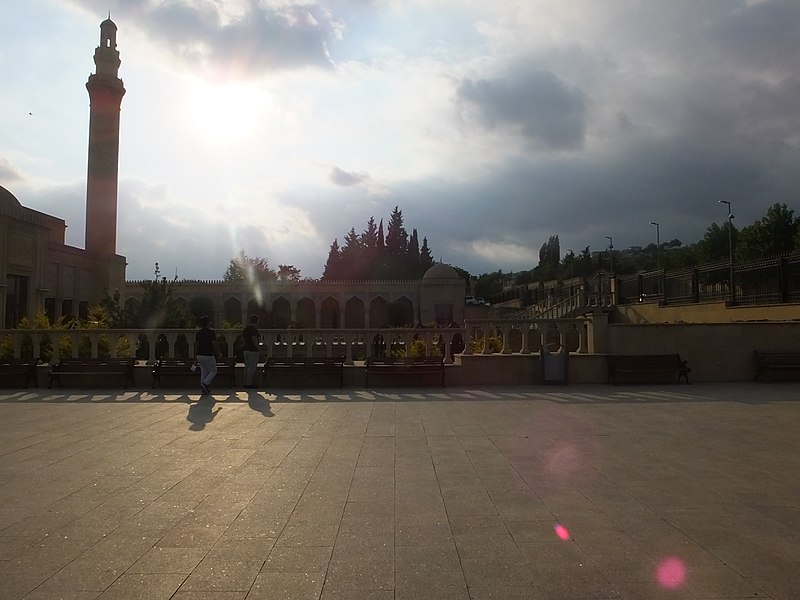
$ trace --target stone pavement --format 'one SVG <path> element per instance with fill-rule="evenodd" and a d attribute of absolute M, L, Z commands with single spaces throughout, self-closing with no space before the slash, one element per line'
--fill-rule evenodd
<path fill-rule="evenodd" d="M 95 390 L 0 390 L 0 599 L 5 600 L 105 599 L 242 600 L 314 599 L 439 600 L 616 598 L 630 600 L 741 598 L 800 599 L 800 384 L 730 384 L 653 386 L 587 386 L 454 389 L 312 390 L 272 394 L 263 391 L 214 394 L 214 406 L 193 394 Z"/>

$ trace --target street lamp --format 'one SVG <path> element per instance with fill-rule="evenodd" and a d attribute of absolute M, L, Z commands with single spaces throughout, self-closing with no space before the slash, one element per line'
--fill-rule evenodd
<path fill-rule="evenodd" d="M 656 226 L 657 239 L 656 252 L 657 266 L 657 270 L 660 270 L 660 259 L 659 255 L 660 243 L 660 224 L 656 222 L 651 221 L 650 224 Z"/>
<path fill-rule="evenodd" d="M 609 291 L 611 296 L 612 306 L 615 293 L 615 280 L 614 275 L 613 252 L 613 240 L 611 236 L 605 236 L 609 241 L 609 245 L 608 247 L 610 259 L 610 270 Z"/>
<path fill-rule="evenodd" d="M 728 224 L 729 257 L 729 276 L 730 298 L 731 303 L 735 302 L 734 283 L 733 252 L 732 237 L 732 220 L 734 216 L 732 213 L 731 201 L 719 200 L 718 202 L 726 205 L 728 210 L 728 216 L 727 214 Z"/>

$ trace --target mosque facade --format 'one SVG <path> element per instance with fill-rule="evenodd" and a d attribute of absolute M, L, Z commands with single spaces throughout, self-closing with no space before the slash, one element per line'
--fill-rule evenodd
<path fill-rule="evenodd" d="M 44 310 L 52 321 L 65 317 L 86 318 L 90 306 L 98 303 L 106 292 L 119 290 L 123 302 L 142 295 L 143 289 L 139 282 L 125 281 L 126 258 L 116 252 L 120 113 L 125 88 L 118 74 L 121 61 L 116 42 L 117 27 L 110 18 L 100 24 L 100 43 L 94 54 L 96 72 L 90 75 L 86 85 L 90 100 L 90 114 L 87 177 L 85 245 L 83 249 L 65 245 L 65 220 L 23 206 L 9 190 L 0 186 L 0 311 L 5 329 L 15 328 L 22 317 L 33 317 L 38 310 Z M 437 262 L 420 280 L 384 281 L 323 281 L 251 284 L 244 282 L 180 281 L 177 294 L 192 307 L 204 306 L 214 322 L 244 323 L 250 313 L 268 314 L 288 326 L 307 328 L 370 328 L 386 326 L 389 321 L 390 305 L 401 308 L 408 324 L 443 325 L 464 321 L 465 283 L 451 266 Z"/>

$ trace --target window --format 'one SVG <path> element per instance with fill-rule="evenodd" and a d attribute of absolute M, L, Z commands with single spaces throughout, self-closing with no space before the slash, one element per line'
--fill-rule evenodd
<path fill-rule="evenodd" d="M 66 320 L 70 320 L 74 317 L 73 312 L 73 300 L 63 300 L 61 306 L 61 317 Z"/>
<path fill-rule="evenodd" d="M 434 304 L 434 317 L 436 325 L 446 326 L 453 322 L 453 304 Z"/>
<path fill-rule="evenodd" d="M 8 275 L 6 281 L 6 303 L 5 328 L 10 329 L 16 327 L 21 319 L 27 316 L 28 290 L 28 277 L 13 275 Z"/>
<path fill-rule="evenodd" d="M 51 297 L 49 298 L 45 298 L 44 308 L 45 306 L 45 313 L 48 319 L 51 324 L 55 322 L 56 316 L 56 299 Z"/>

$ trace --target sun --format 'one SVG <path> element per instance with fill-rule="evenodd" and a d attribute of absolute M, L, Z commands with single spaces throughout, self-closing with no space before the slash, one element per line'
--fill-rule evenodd
<path fill-rule="evenodd" d="M 246 83 L 213 83 L 202 80 L 195 80 L 187 87 L 186 108 L 185 117 L 188 121 L 187 125 L 197 136 L 211 142 L 220 142 L 241 141 L 254 134 L 268 106 L 268 100 L 263 92 L 253 85 Z"/>

